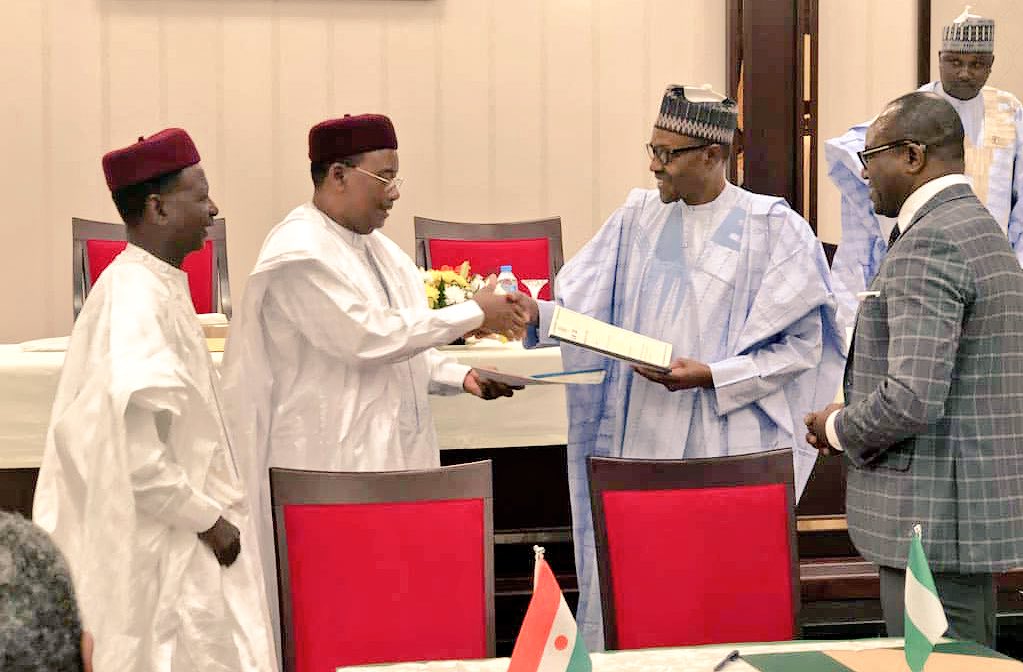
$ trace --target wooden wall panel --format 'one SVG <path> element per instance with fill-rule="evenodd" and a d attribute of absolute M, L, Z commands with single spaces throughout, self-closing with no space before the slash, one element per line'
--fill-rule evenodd
<path fill-rule="evenodd" d="M 598 102 L 593 84 L 597 66 L 595 39 L 597 2 L 582 0 L 568 0 L 557 3 L 545 3 L 546 67 L 546 117 L 548 121 L 545 135 L 547 163 L 544 172 L 549 189 L 550 213 L 561 216 L 563 225 L 563 241 L 567 258 L 587 241 L 600 226 L 607 214 L 597 212 L 594 206 L 597 170 L 596 113 L 595 106 Z"/>
<path fill-rule="evenodd" d="M 107 104 L 109 80 L 104 69 L 104 45 L 108 37 L 107 25 L 94 0 L 50 1 L 46 29 L 48 64 L 49 104 L 46 110 L 50 150 L 47 156 L 47 178 L 49 191 L 39 227 L 45 233 L 51 254 L 37 262 L 48 267 L 49 291 L 39 293 L 36 298 L 49 306 L 46 331 L 20 334 L 25 338 L 69 333 L 72 324 L 71 257 L 71 217 L 79 216 L 113 220 L 117 216 L 104 180 L 100 161 L 102 154 L 110 148 L 111 115 Z M 2 286 L 11 286 L 8 279 Z"/>
<path fill-rule="evenodd" d="M 477 221 L 491 218 L 492 184 L 490 166 L 492 151 L 491 106 L 491 64 L 493 60 L 493 46 L 491 29 L 494 19 L 494 1 L 480 0 L 473 3 L 453 3 L 446 8 L 439 35 L 441 49 L 438 71 L 437 101 L 438 111 L 437 129 L 438 143 L 435 168 L 440 191 L 430 210 L 416 204 L 411 184 L 402 210 L 412 216 L 418 215 L 453 221 Z M 399 128 L 400 147 L 404 136 L 403 129 Z M 406 218 L 404 226 L 412 226 Z"/>
<path fill-rule="evenodd" d="M 212 186 L 223 184 L 228 164 L 223 154 L 224 52 L 222 47 L 223 37 L 223 20 L 218 3 L 187 2 L 179 12 L 167 11 L 167 5 L 161 4 L 167 14 L 163 20 L 162 68 L 165 73 L 166 107 L 163 125 L 186 128 L 200 149 L 207 178 Z"/>
<path fill-rule="evenodd" d="M 3 166 L 1 233 L 20 244 L 0 249 L 0 283 L 19 290 L 2 293 L 0 310 L 17 318 L 0 321 L 0 342 L 68 333 L 71 325 L 70 217 L 117 220 L 99 165 L 102 153 L 169 125 L 183 125 L 196 138 L 217 204 L 228 221 L 232 292 L 237 306 L 266 231 L 311 194 L 305 145 L 309 126 L 327 117 L 375 110 L 392 115 L 399 131 L 402 172 L 408 181 L 385 232 L 411 252 L 415 213 L 457 220 L 508 220 L 553 214 L 563 217 L 567 257 L 583 245 L 633 186 L 652 186 L 643 152 L 664 84 L 673 81 L 724 82 L 723 8 L 717 0 L 416 0 L 10 0 L 0 30 L 0 83 L 16 92 L 0 110 L 0 141 L 15 160 Z"/>
<path fill-rule="evenodd" d="M 649 162 L 642 144 L 649 141 L 652 126 L 645 122 L 652 104 L 646 96 L 648 79 L 643 73 L 648 69 L 649 25 L 645 18 L 650 9 L 647 0 L 610 0 L 594 6 L 600 8 L 595 18 L 596 23 L 595 114 L 594 140 L 598 172 L 594 184 L 593 207 L 599 219 L 603 219 L 624 202 L 626 195 L 632 187 L 651 186 L 648 167 Z"/>
<path fill-rule="evenodd" d="M 839 193 L 827 176 L 827 165 L 824 159 L 824 143 L 829 139 L 840 135 L 853 125 L 870 119 L 878 113 L 887 101 L 916 88 L 916 39 L 892 40 L 891 35 L 916 35 L 916 3 L 893 3 L 882 0 L 865 0 L 856 3 L 821 2 L 819 6 L 818 125 L 819 142 L 817 223 L 819 237 L 826 242 L 839 243 L 841 235 L 840 210 L 841 206 Z"/>
<path fill-rule="evenodd" d="M 493 59 L 491 86 L 491 129 L 494 139 L 491 169 L 493 192 L 491 217 L 516 220 L 551 215 L 544 202 L 543 145 L 540 141 L 544 116 L 543 93 L 543 41 L 546 36 L 543 30 L 543 6 L 547 0 L 520 0 L 514 3 L 496 2 L 494 6 L 494 22 L 499 28 L 492 33 Z"/>
<path fill-rule="evenodd" d="M 24 333 L 45 333 L 52 317 L 53 280 L 49 260 L 52 253 L 53 235 L 48 223 L 50 216 L 49 200 L 53 192 L 47 157 L 50 153 L 48 67 L 45 37 L 50 3 L 18 0 L 6 7 L 0 31 L 0 86 L 5 93 L 2 113 L 5 118 L 0 125 L 0 184 L 12 187 L 4 189 L 2 226 L 6 234 L 5 251 L 0 253 L 0 268 L 5 288 L 0 294 L 0 316 L 20 316 L 20 319 L 0 319 L 0 342 L 16 339 Z"/>
<path fill-rule="evenodd" d="M 438 212 L 441 179 L 436 168 L 436 157 L 440 154 L 438 109 L 440 97 L 438 89 L 442 47 L 440 29 L 444 5 L 431 2 L 395 2 L 387 4 L 386 27 L 384 42 L 387 55 L 386 76 L 388 86 L 384 109 L 392 118 L 398 131 L 401 171 L 407 178 L 401 198 L 395 205 L 385 228 L 386 234 L 411 254 L 414 246 L 412 217 L 421 212 Z"/>
<path fill-rule="evenodd" d="M 296 206 L 308 200 L 312 193 L 308 155 L 308 132 L 310 127 L 331 115 L 332 105 L 329 94 L 333 87 L 335 66 L 331 41 L 333 34 L 328 17 L 331 4 L 313 0 L 276 4 L 279 14 L 277 18 L 278 45 L 274 67 L 278 84 L 273 133 L 275 148 L 274 209 L 277 221 Z"/>
<path fill-rule="evenodd" d="M 228 245 L 232 296 L 236 310 L 243 292 L 246 278 L 254 263 L 266 233 L 283 215 L 283 206 L 278 207 L 273 198 L 279 170 L 275 152 L 274 130 L 275 104 L 279 87 L 275 65 L 279 39 L 272 16 L 272 0 L 250 0 L 235 14 L 225 13 L 221 45 L 223 68 L 222 132 L 220 157 L 224 168 L 217 170 L 221 180 L 211 184 L 211 192 L 229 226 Z"/>
<path fill-rule="evenodd" d="M 126 145 L 136 140 L 138 136 L 151 134 L 167 126 L 167 73 L 165 20 L 158 4 L 142 0 L 131 2 L 123 0 L 113 5 L 111 13 L 100 18 L 105 26 L 101 66 L 106 95 L 102 102 L 106 128 L 105 146 L 113 147 Z"/>

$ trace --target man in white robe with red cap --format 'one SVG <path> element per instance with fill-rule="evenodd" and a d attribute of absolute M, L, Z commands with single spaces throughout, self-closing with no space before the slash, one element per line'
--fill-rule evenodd
<path fill-rule="evenodd" d="M 201 246 L 217 212 L 195 146 L 185 130 L 168 129 L 103 157 L 103 166 L 114 201 L 126 225 L 128 246 L 104 271 L 88 295 L 72 332 L 54 404 L 33 507 L 33 520 L 50 534 L 66 557 L 74 579 L 85 628 L 94 635 L 96 672 L 271 671 L 277 668 L 254 529 L 221 412 L 217 379 L 181 264 L 185 256 Z"/>
<path fill-rule="evenodd" d="M 267 236 L 232 324 L 225 355 L 223 377 L 229 422 L 245 462 L 244 472 L 259 516 L 264 567 L 273 614 L 278 610 L 276 574 L 268 474 L 268 467 L 339 471 L 388 471 L 439 467 L 439 450 L 427 394 L 453 394 L 467 392 L 486 399 L 512 395 L 510 387 L 481 380 L 474 371 L 435 349 L 477 329 L 513 334 L 523 331 L 526 316 L 515 295 L 496 295 L 492 285 L 476 293 L 473 300 L 434 311 L 428 307 L 421 274 L 409 256 L 381 232 L 399 192 L 397 137 L 391 121 L 384 115 L 364 114 L 319 122 L 309 132 L 309 159 L 314 192 L 311 200 L 295 208 Z"/>

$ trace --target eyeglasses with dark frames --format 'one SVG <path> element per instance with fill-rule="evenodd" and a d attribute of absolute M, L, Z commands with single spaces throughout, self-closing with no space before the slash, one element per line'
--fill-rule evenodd
<path fill-rule="evenodd" d="M 857 152 L 857 155 L 862 165 L 866 167 L 869 160 L 876 155 L 902 146 L 915 145 L 919 146 L 922 152 L 926 150 L 926 145 L 912 139 L 901 139 L 874 147 L 865 149 Z"/>
<path fill-rule="evenodd" d="M 698 145 L 675 148 L 654 145 L 649 143 L 645 145 L 649 157 L 656 160 L 663 165 L 667 165 L 677 157 L 684 153 L 704 148 L 714 143 L 707 143 Z"/>

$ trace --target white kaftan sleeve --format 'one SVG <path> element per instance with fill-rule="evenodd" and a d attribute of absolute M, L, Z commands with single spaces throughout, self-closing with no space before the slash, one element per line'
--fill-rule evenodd
<path fill-rule="evenodd" d="M 777 340 L 746 354 L 729 358 L 710 364 L 716 395 L 718 415 L 725 415 L 756 401 L 780 389 L 796 376 L 817 365 L 821 359 L 822 329 L 820 310 L 813 310 L 784 331 Z"/>
<path fill-rule="evenodd" d="M 209 530 L 222 514 L 222 509 L 217 502 L 192 487 L 183 469 L 172 460 L 157 427 L 157 416 L 153 411 L 132 403 L 128 407 L 125 416 L 126 437 L 129 454 L 130 475 L 136 506 L 148 516 L 164 521 L 171 526 L 187 529 L 197 533 Z"/>
<path fill-rule="evenodd" d="M 464 392 L 464 381 L 472 367 L 461 364 L 453 357 L 434 349 L 426 351 L 428 365 L 430 373 L 430 381 L 429 392 L 435 394 L 450 395 Z"/>
<path fill-rule="evenodd" d="M 388 364 L 404 361 L 430 348 L 448 343 L 481 326 L 485 317 L 478 304 L 472 301 L 433 311 L 426 306 L 410 308 L 390 308 L 368 300 L 356 285 L 356 281 L 316 260 L 304 260 L 283 265 L 274 272 L 268 283 L 266 299 L 272 309 L 264 308 L 264 314 L 276 314 L 311 342 L 313 346 L 329 355 L 351 362 L 366 364 Z"/>

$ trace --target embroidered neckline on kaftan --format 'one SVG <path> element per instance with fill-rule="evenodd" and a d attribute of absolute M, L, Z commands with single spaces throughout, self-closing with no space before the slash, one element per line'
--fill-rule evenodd
<path fill-rule="evenodd" d="M 321 216 L 328 229 L 332 230 L 337 235 L 344 241 L 359 250 L 365 250 L 369 234 L 360 234 L 349 229 L 334 220 L 326 213 L 317 207 L 310 201 L 307 206 Z"/>
<path fill-rule="evenodd" d="M 694 205 L 690 205 L 681 200 L 678 201 L 684 213 L 698 213 L 714 211 L 726 207 L 732 207 L 738 198 L 739 188 L 727 181 L 726 180 L 725 186 L 715 199 L 706 203 Z"/>
<path fill-rule="evenodd" d="M 128 243 L 123 254 L 126 254 L 126 260 L 139 262 L 157 274 L 162 275 L 175 282 L 182 283 L 187 287 L 188 277 L 184 271 L 171 265 L 142 248 L 130 243 Z"/>

